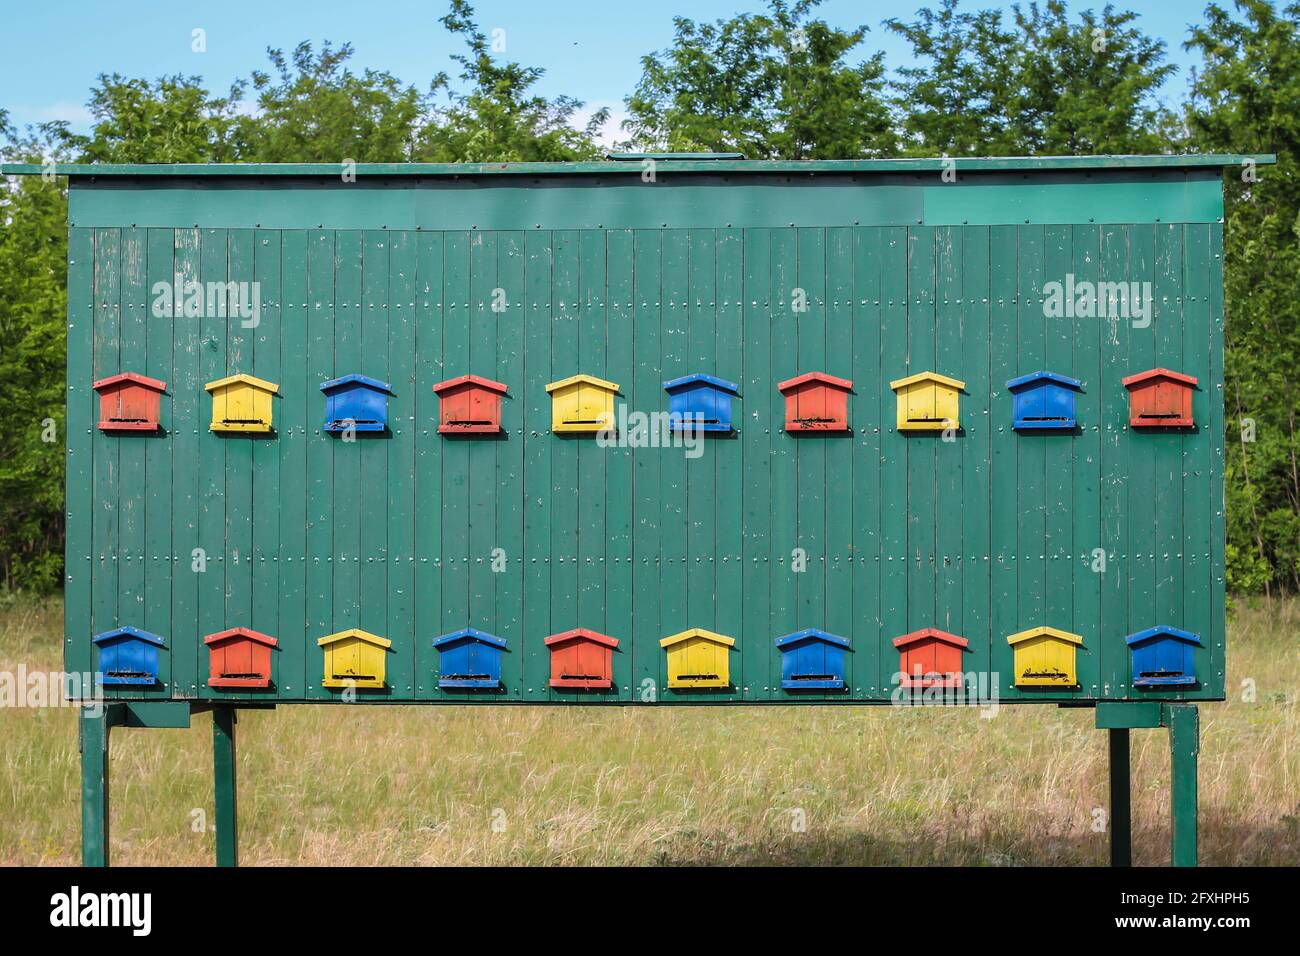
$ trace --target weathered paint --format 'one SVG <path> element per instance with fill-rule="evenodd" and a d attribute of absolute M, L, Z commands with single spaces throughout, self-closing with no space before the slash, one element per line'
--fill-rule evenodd
<path fill-rule="evenodd" d="M 324 430 L 328 432 L 382 432 L 386 430 L 388 418 L 388 401 L 393 389 L 388 383 L 356 373 L 352 373 L 323 383 L 319 386 L 325 397 Z"/>
<path fill-rule="evenodd" d="M 549 684 L 553 688 L 609 690 L 613 685 L 612 670 L 613 654 L 619 643 L 617 639 L 586 628 L 575 628 L 546 638 L 544 642 L 550 652 L 551 668 Z"/>
<path fill-rule="evenodd" d="M 334 689 L 376 689 L 386 687 L 387 653 L 393 645 L 391 641 L 358 628 L 349 628 L 318 639 L 316 643 L 324 650 L 322 687 Z"/>
<path fill-rule="evenodd" d="M 680 690 L 726 688 L 730 686 L 730 652 L 736 643 L 734 638 L 696 627 L 686 630 L 662 639 L 659 646 L 666 648 L 668 681 L 666 686 Z"/>
<path fill-rule="evenodd" d="M 927 371 L 890 381 L 890 388 L 896 393 L 896 426 L 899 431 L 932 431 L 955 430 L 960 427 L 959 413 L 960 393 L 966 387 L 965 382 L 933 372 Z"/>
<path fill-rule="evenodd" d="M 96 381 L 92 387 L 99 393 L 100 409 L 98 426 L 101 431 L 136 431 L 157 432 L 160 427 L 160 397 L 166 388 L 165 382 L 136 373 L 127 372 Z"/>
<path fill-rule="evenodd" d="M 244 373 L 240 373 L 208 382 L 204 387 L 212 396 L 212 416 L 209 428 L 215 432 L 234 432 L 264 433 L 272 431 L 273 419 L 273 397 L 278 391 L 278 385 Z"/>
<path fill-rule="evenodd" d="M 602 191 L 598 171 L 521 190 L 522 179 L 496 175 L 434 194 L 375 175 L 364 196 L 320 180 L 202 177 L 200 190 L 148 169 L 134 179 L 72 177 L 74 205 L 93 190 L 107 219 L 69 231 L 68 671 L 94 669 L 92 636 L 128 620 L 167 637 L 156 685 L 107 687 L 113 698 L 331 700 L 313 640 L 354 626 L 389 637 L 386 701 L 573 700 L 574 693 L 551 687 L 547 635 L 575 620 L 620 637 L 610 689 L 591 700 L 690 703 L 713 700 L 888 700 L 899 657 L 892 638 L 932 624 L 965 636 L 964 669 L 999 674 L 1001 700 L 1221 699 L 1223 693 L 1222 360 L 1222 227 L 1216 220 L 1155 222 L 1153 205 L 1045 228 L 1055 210 L 1038 206 L 1024 222 L 917 223 L 914 175 L 844 184 L 811 197 L 822 177 L 692 176 L 689 195 L 627 181 L 627 216 Z M 698 460 L 671 449 L 556 440 L 548 384 L 578 370 L 617 384 L 629 410 L 665 411 L 664 382 L 702 370 L 742 386 L 732 401 L 734 438 L 707 442 Z M 153 283 L 180 273 L 186 281 L 261 281 L 263 318 L 254 330 L 226 317 L 138 322 Z M 1122 320 L 1046 318 L 1040 290 L 1068 272 L 1095 282 L 1151 281 L 1152 336 Z M 961 432 L 953 442 L 903 440 L 889 382 L 918 367 L 961 375 Z M 348 446 L 322 432 L 319 384 L 359 369 L 393 384 L 387 435 Z M 1012 431 L 1005 382 L 1036 368 L 1079 379 L 1078 432 L 1033 442 Z M 500 694 L 459 695 L 440 688 L 433 637 L 471 620 L 507 640 Z M 243 371 L 275 384 L 275 441 L 224 441 L 210 434 L 204 383 Z M 274 687 L 245 692 L 209 687 L 203 637 L 245 621 L 277 636 Z M 129 369 L 168 382 L 159 438 L 130 442 L 100 432 L 94 382 Z M 1132 433 L 1123 377 L 1161 365 L 1195 376 L 1194 431 Z M 851 639 L 843 694 L 788 693 L 774 637 L 814 626 Z M 1134 687 L 1125 636 L 1146 619 L 1197 632 L 1196 686 Z M 500 438 L 443 441 L 437 383 L 471 371 L 510 387 Z M 845 406 L 850 431 L 821 440 L 784 433 L 786 399 L 775 386 L 812 368 L 853 381 Z M 1011 634 L 1047 620 L 1086 638 L 1076 657 L 1078 686 L 1015 687 Z M 699 695 L 671 686 L 661 637 L 696 625 L 734 636 L 728 686 Z M 1007 188 L 1048 175 L 1090 197 L 1100 177 L 1032 166 L 1000 173 Z M 1117 162 L 1114 171 L 1187 190 L 1186 173 L 1159 164 L 1140 171 Z M 873 219 L 855 221 L 844 201 L 851 188 L 871 195 Z M 170 226 L 134 218 L 135 201 L 178 218 Z M 1217 170 L 1190 188 L 1218 198 Z M 794 288 L 807 293 L 808 312 L 790 313 Z M 805 551 L 804 573 L 790 573 L 794 548 Z M 198 546 L 206 548 L 206 573 L 191 571 Z M 492 312 L 496 288 L 509 307 Z"/>
<path fill-rule="evenodd" d="M 614 426 L 614 399 L 619 390 L 618 384 L 587 374 L 577 374 L 548 384 L 544 389 L 552 396 L 552 431 L 559 433 L 595 433 Z"/>
<path fill-rule="evenodd" d="M 272 650 L 278 643 L 275 638 L 246 627 L 236 627 L 205 636 L 204 642 L 209 652 L 209 671 L 208 686 L 229 689 L 265 689 L 272 685 Z"/>
<path fill-rule="evenodd" d="M 502 398 L 508 391 L 506 384 L 479 376 L 466 374 L 435 384 L 431 389 L 440 399 L 439 413 L 440 417 L 439 432 L 445 434 L 495 434 L 501 431 Z"/>
<path fill-rule="evenodd" d="M 1081 635 L 1046 626 L 1039 626 L 1010 635 L 1007 640 L 1014 650 L 1015 683 L 1016 687 L 1074 687 L 1078 682 L 1076 657 L 1083 642 Z"/>
<path fill-rule="evenodd" d="M 1196 377 L 1162 368 L 1156 368 L 1124 378 L 1121 383 L 1130 393 L 1130 425 L 1135 428 L 1190 427 L 1195 424 L 1193 412 L 1193 395 L 1198 383 Z"/>

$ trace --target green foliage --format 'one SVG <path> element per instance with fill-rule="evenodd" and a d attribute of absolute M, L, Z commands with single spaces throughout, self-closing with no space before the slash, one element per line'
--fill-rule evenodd
<path fill-rule="evenodd" d="M 1187 110 L 1187 129 L 1192 142 L 1200 149 L 1277 152 L 1277 166 L 1227 175 L 1225 185 L 1228 198 L 1225 249 L 1226 488 L 1228 536 L 1237 557 L 1228 566 L 1230 587 L 1247 591 L 1300 590 L 1300 384 L 1295 373 L 1300 364 L 1300 112 L 1300 4 L 1293 3 L 1280 11 L 1262 0 L 1237 2 L 1238 19 L 1217 4 L 1207 8 L 1205 24 L 1193 29 L 1186 46 L 1203 54 L 1204 66 L 1195 77 Z M 1245 418 L 1253 422 L 1254 442 L 1241 440 Z"/>
<path fill-rule="evenodd" d="M 885 26 L 907 40 L 919 65 L 900 68 L 893 101 L 909 152 L 918 155 L 1051 155 L 1164 152 L 1171 147 L 1175 118 L 1155 100 L 1158 89 L 1175 68 L 1164 63 L 1165 43 L 1146 36 L 1133 23 L 1137 15 L 1106 6 L 1099 15 L 1086 9 L 1072 22 L 1061 0 L 1012 6 L 1012 25 L 1005 25 L 1000 10 L 959 11 L 957 0 L 943 0 L 938 10 L 922 9 L 911 23 L 890 19 Z"/>
<path fill-rule="evenodd" d="M 894 149 L 894 131 L 884 95 L 885 71 L 882 53 L 850 65 L 846 58 L 866 38 L 867 26 L 841 31 L 810 15 L 820 0 L 769 0 L 770 14 L 741 14 L 729 20 L 698 24 L 684 17 L 675 18 L 675 39 L 669 49 L 643 57 L 643 76 L 627 102 L 631 117 L 625 124 L 636 149 L 676 151 L 740 151 L 750 159 L 823 159 L 886 155 Z"/>
<path fill-rule="evenodd" d="M 26 177 L 0 191 L 0 315 L 0 585 L 5 589 L 51 590 L 60 584 L 62 575 L 65 412 L 66 216 L 65 183 L 54 178 Z M 39 162 L 42 156 L 27 144 L 26 158 Z"/>
<path fill-rule="evenodd" d="M 751 158 L 824 159 L 898 155 L 997 155 L 1195 151 L 1278 153 L 1278 166 L 1227 179 L 1228 211 L 1225 243 L 1228 583 L 1234 591 L 1300 591 L 1300 384 L 1293 372 L 1300 364 L 1300 5 L 1237 0 L 1232 11 L 1213 3 L 1184 43 L 1204 60 L 1178 113 L 1161 104 L 1156 93 L 1170 73 L 1164 43 L 1141 32 L 1134 14 L 1110 6 L 1071 15 L 1062 0 L 966 11 L 950 0 L 883 26 L 908 42 L 912 58 L 890 74 L 881 53 L 865 50 L 869 28 L 836 29 L 813 15 L 820 0 L 768 0 L 766 9 L 704 24 L 679 16 L 670 47 L 643 57 L 641 79 L 627 100 L 629 145 L 646 150 L 738 150 Z M 351 69 L 352 46 L 301 43 L 289 53 L 268 49 L 270 65 L 213 94 L 200 77 L 166 76 L 153 80 L 101 73 L 89 96 L 94 127 L 84 136 L 55 121 L 20 134 L 0 109 L 0 139 L 5 159 L 116 162 L 570 161 L 597 157 L 605 110 L 579 128 L 580 101 L 535 92 L 544 70 L 497 58 L 466 0 L 451 0 L 443 25 L 464 43 L 455 78 L 440 72 L 423 92 L 382 71 Z M 60 182 L 27 177 L 0 189 L 0 585 L 41 590 L 58 586 L 62 560 L 66 194 Z M 54 419 L 58 442 L 40 440 L 45 418 Z M 1241 441 L 1241 419 L 1254 420 L 1255 442 Z"/>

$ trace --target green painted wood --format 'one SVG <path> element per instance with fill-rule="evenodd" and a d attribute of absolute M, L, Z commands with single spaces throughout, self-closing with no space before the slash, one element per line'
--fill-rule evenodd
<path fill-rule="evenodd" d="M 909 632 L 908 579 L 908 438 L 896 429 L 896 396 L 888 387 L 896 368 L 908 373 L 908 277 L 909 242 L 907 230 L 899 227 L 882 230 L 880 249 L 882 279 L 881 304 L 880 386 L 875 390 L 879 400 L 882 428 L 880 472 L 881 548 L 880 612 L 881 618 L 879 687 L 892 693 L 898 688 L 899 654 L 892 644 L 892 640 Z"/>
<path fill-rule="evenodd" d="M 742 499 L 743 543 L 743 604 L 740 633 L 764 635 L 768 631 L 771 605 L 770 580 L 774 569 L 770 524 L 772 436 L 783 423 L 783 405 L 772 375 L 773 312 L 771 278 L 772 231 L 744 230 L 743 247 L 742 335 L 743 339 L 743 378 L 731 379 L 742 385 L 742 396 L 733 402 L 733 424 L 738 429 L 742 458 L 740 478 L 748 492 Z M 738 656 L 746 701 L 769 698 L 770 659 L 778 653 L 768 639 L 740 641 Z"/>
<path fill-rule="evenodd" d="M 173 475 L 172 447 L 176 436 L 174 354 L 174 319 L 156 306 L 154 290 L 160 288 L 164 296 L 171 290 L 174 279 L 174 233 L 170 230 L 148 230 L 144 238 L 145 276 L 141 297 L 135 301 L 135 321 L 144 331 L 145 375 L 167 382 L 167 395 L 160 401 L 160 422 L 164 437 L 156 437 L 143 443 L 144 471 L 141 482 L 140 506 L 143 510 L 144 551 L 144 593 L 142 597 L 142 627 L 152 633 L 170 636 L 175 632 L 172 626 L 172 580 L 178 569 L 173 557 L 172 479 Z M 149 695 L 165 698 L 172 696 L 171 664 L 176 642 L 170 639 L 168 649 L 159 655 L 159 686 Z"/>
<path fill-rule="evenodd" d="M 1018 585 L 1017 534 L 1020 499 L 1018 491 L 1018 456 L 1021 444 L 1006 408 L 1009 400 L 1004 383 L 1020 374 L 1023 367 L 1017 352 L 1005 344 L 1019 341 L 1017 300 L 1018 228 L 998 225 L 989 230 L 990 264 L 989 281 L 990 333 L 989 384 L 994 403 L 990 409 L 990 465 L 989 516 L 990 528 L 989 575 L 991 626 L 986 638 L 990 673 L 998 676 L 1001 697 L 1014 702 L 1024 696 L 1014 685 L 1013 652 L 1006 637 L 1020 630 L 1020 597 Z"/>
<path fill-rule="evenodd" d="M 954 165 L 957 171 L 1074 171 L 1104 169 L 1188 169 L 1242 165 L 1248 159 L 1260 165 L 1271 165 L 1277 160 L 1273 154 L 1212 154 L 1025 157 L 975 157 L 967 159 L 927 158 L 798 161 L 778 160 L 727 160 L 711 155 L 703 159 L 691 159 L 691 153 L 682 153 L 657 163 L 657 170 L 669 172 L 784 172 L 810 174 L 849 170 L 870 171 L 942 172 Z M 290 177 L 319 176 L 338 181 L 340 163 L 249 163 L 241 164 L 55 164 L 55 175 L 96 178 L 125 176 L 172 178 L 177 176 L 212 177 Z M 619 173 L 640 176 L 641 166 L 624 163 L 591 161 L 576 163 L 356 163 L 357 176 L 582 175 L 593 173 Z M 38 175 L 47 173 L 47 167 L 39 164 L 7 163 L 0 166 L 4 175 Z"/>
<path fill-rule="evenodd" d="M 445 379 L 443 359 L 443 257 L 444 237 L 440 234 L 418 234 L 413 237 L 416 249 L 416 283 L 417 309 L 415 339 L 415 381 L 413 385 L 417 433 L 412 484 L 417 507 L 415 513 L 415 560 L 414 660 L 417 698 L 438 700 L 442 694 L 437 686 L 438 654 L 431 641 L 443 632 L 441 576 L 442 562 L 442 482 L 443 440 L 437 431 L 440 404 L 431 387 Z"/>
<path fill-rule="evenodd" d="M 211 409 L 209 394 L 204 390 L 203 347 L 201 319 L 190 317 L 172 318 L 174 374 L 168 384 L 171 395 L 160 403 L 170 406 L 172 425 L 171 456 L 172 485 L 171 520 L 173 543 L 173 572 L 171 580 L 172 627 L 169 637 L 173 697 L 190 698 L 197 697 L 201 639 L 204 633 L 199 628 L 199 588 L 206 575 L 220 573 L 219 551 L 203 541 L 199 524 L 202 495 L 205 491 L 202 468 L 196 467 L 205 449 L 213 449 L 208 427 Z M 174 280 L 183 289 L 199 279 L 202 249 L 202 232 L 195 228 L 175 230 L 173 245 Z"/>
<path fill-rule="evenodd" d="M 1171 758 L 1171 864 L 1176 867 L 1195 867 L 1198 862 L 1198 837 L 1197 828 L 1199 731 L 1199 712 L 1195 704 L 1164 704 L 1163 719 L 1169 730 Z"/>
<path fill-rule="evenodd" d="M 316 641 L 334 631 L 334 525 L 334 452 L 337 439 L 323 431 L 323 408 L 319 403 L 319 385 L 336 377 L 335 354 L 336 318 L 343 302 L 336 298 L 334 266 L 338 236 L 330 231 L 312 230 L 305 233 L 307 268 L 306 295 L 306 386 L 311 396 L 305 400 L 306 442 L 306 565 L 305 582 L 306 634 L 304 652 L 304 681 L 307 699 L 333 699 L 334 694 L 322 686 L 324 655 Z"/>
<path fill-rule="evenodd" d="M 1068 449 L 1068 469 L 1072 478 L 1071 539 L 1061 558 L 1071 570 L 1073 578 L 1071 623 L 1067 630 L 1082 634 L 1102 620 L 1102 597 L 1106 574 L 1094 568 L 1096 550 L 1106 548 L 1102 528 L 1102 430 L 1104 399 L 1101 391 L 1103 350 L 1107 322 L 1097 319 L 1065 323 L 1072 340 L 1072 371 L 1066 372 L 1084 383 L 1075 400 L 1076 418 L 1079 423 Z M 1099 226 L 1073 226 L 1071 270 L 1079 281 L 1096 283 L 1100 276 L 1101 231 Z M 1096 697 L 1100 694 L 1102 645 L 1114 642 L 1119 635 L 1109 635 L 1103 630 L 1087 638 L 1092 643 L 1077 658 L 1081 697 Z"/>
<path fill-rule="evenodd" d="M 309 238 L 304 230 L 288 230 L 277 234 L 281 288 L 279 300 L 280 337 L 279 341 L 281 400 L 276 410 L 281 438 L 274 446 L 279 457 L 278 472 L 278 583 L 276 638 L 280 642 L 273 656 L 273 680 L 280 693 L 295 695 L 305 694 L 308 647 L 315 648 L 307 613 L 308 449 L 318 437 L 318 386 L 308 375 L 308 328 L 315 315 L 309 304 L 307 247 Z"/>
<path fill-rule="evenodd" d="M 94 379 L 94 320 L 95 236 L 90 229 L 73 228 L 69 230 L 67 325 L 67 403 L 66 420 L 67 460 L 65 487 L 66 498 L 64 655 L 66 671 L 81 685 L 90 684 L 93 665 L 91 615 L 92 556 L 93 466 L 94 431 L 98 418 L 98 395 L 91 386 Z M 69 696 L 77 689 L 70 679 Z"/>
<path fill-rule="evenodd" d="M 853 696 L 871 695 L 888 690 L 888 682 L 881 679 L 882 663 L 890 661 L 888 635 L 882 632 L 882 446 L 885 432 L 894 421 L 893 393 L 889 390 L 881 361 L 882 321 L 882 230 L 872 227 L 852 229 L 852 289 L 846 293 L 852 298 L 852 379 L 862 400 L 854 403 L 852 474 L 852 538 L 849 544 L 853 599 L 851 627 L 840 635 L 853 637 L 853 651 L 846 656 L 846 684 Z"/>
<path fill-rule="evenodd" d="M 613 690 L 599 694 L 601 698 L 632 699 L 634 622 L 634 538 L 635 496 L 633 448 L 625 447 L 606 448 L 605 492 L 607 549 L 603 614 L 606 632 L 620 642 L 612 658 Z M 631 230 L 613 230 L 607 234 L 607 378 L 622 385 L 629 410 L 646 410 L 641 404 L 643 395 L 636 377 L 635 233 Z M 517 639 L 521 647 L 527 642 L 527 634 L 520 629 Z M 511 372 L 513 381 L 520 381 L 523 375 Z"/>
<path fill-rule="evenodd" d="M 522 380 L 510 387 L 519 389 L 515 398 L 522 412 L 523 472 L 522 480 L 524 500 L 522 553 L 525 571 L 523 589 L 523 632 L 533 638 L 514 650 L 522 659 L 522 692 L 528 699 L 549 700 L 549 652 L 536 635 L 552 635 L 550 612 L 553 568 L 551 562 L 551 471 L 553 454 L 561 443 L 551 435 L 551 396 L 544 391 L 547 384 L 570 374 L 566 356 L 557 370 L 550 342 L 556 306 L 551 294 L 555 263 L 555 240 L 550 232 L 525 233 L 524 291 L 526 314 L 524 318 L 525 360 Z"/>
<path fill-rule="evenodd" d="M 1129 456 L 1128 401 L 1116 401 L 1125 391 L 1121 381 L 1131 367 L 1129 349 L 1131 325 L 1110 308 L 1108 317 L 1101 320 L 1101 371 L 1097 387 L 1101 399 L 1098 423 L 1101 432 L 1102 498 L 1101 522 L 1104 570 L 1099 571 L 1103 586 L 1100 628 L 1102 639 L 1097 655 L 1101 683 L 1099 697 L 1112 698 L 1125 696 L 1129 654 L 1122 637 L 1133 632 L 1128 617 L 1128 576 L 1130 572 L 1129 529 L 1125 508 L 1129 481 Z M 1102 283 L 1126 282 L 1127 229 L 1102 227 L 1099 278 Z"/>
<path fill-rule="evenodd" d="M 853 432 L 839 440 L 825 443 L 825 478 L 824 515 L 826 549 L 824 608 L 824 630 L 843 636 L 854 634 L 856 603 L 854 591 L 855 550 L 853 544 L 859 505 L 869 509 L 870 502 L 856 498 L 856 448 L 867 425 L 870 406 L 865 406 L 851 425 Z M 854 230 L 849 227 L 826 230 L 827 270 L 825 345 L 831 370 L 840 369 L 860 390 L 867 386 L 856 378 L 855 337 L 860 330 L 854 319 L 854 273 L 855 263 Z M 854 685 L 856 652 L 846 653 L 845 682 L 850 694 Z M 843 697 L 844 691 L 827 693 L 828 698 Z"/>
<path fill-rule="evenodd" d="M 92 436 L 93 492 L 91 515 L 93 563 L 91 598 L 91 630 L 85 639 L 119 625 L 119 550 L 120 440 L 95 429 Z M 95 232 L 94 269 L 94 352 L 92 381 L 120 372 L 120 292 L 121 288 L 120 229 L 102 229 Z"/>
<path fill-rule="evenodd" d="M 459 182 L 433 177 L 423 181 L 370 179 L 338 188 L 338 176 L 319 182 L 284 181 L 273 188 L 248 179 L 119 181 L 102 185 L 76 177 L 69 192 L 69 221 L 76 226 L 99 226 L 134 222 L 139 226 L 183 228 L 197 222 L 228 229 L 265 227 L 272 221 L 281 228 L 499 231 L 537 228 L 600 229 L 607 227 L 708 229 L 727 224 L 739 228 L 798 226 L 812 228 L 860 225 L 978 225 L 1100 223 L 1215 222 L 1223 216 L 1221 173 L 1217 170 L 1142 172 L 1120 169 L 1095 172 L 1085 183 L 1070 173 L 1043 173 L 1028 183 L 1023 174 L 971 172 L 954 183 L 940 183 L 937 176 L 918 180 L 914 174 L 830 173 L 726 175 L 715 169 L 672 177 L 665 172 L 650 189 L 621 165 L 615 171 L 534 181 L 544 189 L 467 189 Z M 716 201 L 724 188 L 728 197 L 724 206 Z"/>
<path fill-rule="evenodd" d="M 671 632 L 662 624 L 663 603 L 660 590 L 661 560 L 661 525 L 665 516 L 660 499 L 662 454 L 634 454 L 632 472 L 634 513 L 632 599 L 634 617 L 630 646 L 619 649 L 632 660 L 632 699 L 640 704 L 657 702 L 663 682 L 660 672 L 663 656 L 657 641 Z M 632 258 L 634 371 L 631 380 L 630 406 L 644 412 L 658 407 L 664 375 L 661 343 L 661 233 L 654 231 L 634 231 Z"/>
<path fill-rule="evenodd" d="M 120 716 L 122 705 L 105 705 L 96 712 L 89 708 L 81 709 L 79 717 L 79 733 L 81 764 L 82 851 L 82 867 L 106 867 L 109 863 L 110 835 L 110 801 L 109 740 L 111 728 Z"/>
<path fill-rule="evenodd" d="M 892 638 L 935 624 L 969 637 L 968 669 L 997 672 L 1003 700 L 1206 700 L 1223 695 L 1221 491 L 1221 241 L 1218 224 L 802 226 L 558 230 L 282 230 L 269 217 L 262 230 L 108 228 L 70 232 L 69 662 L 91 662 L 90 634 L 132 622 L 167 636 L 162 688 L 109 696 L 242 701 L 338 698 L 321 690 L 319 637 L 353 623 L 393 639 L 387 692 L 365 700 L 886 700 L 899 659 Z M 592 436 L 551 436 L 548 382 L 582 370 L 620 383 L 619 406 L 647 413 L 666 410 L 665 378 L 702 370 L 739 382 L 734 436 L 710 436 L 695 460 L 678 448 L 600 448 Z M 1125 634 L 1165 619 L 1203 634 L 1202 687 L 1158 695 L 1132 691 Z M 1155 364 L 1186 368 L 1201 379 L 1196 430 L 1162 437 L 1129 432 L 1122 376 Z M 850 637 L 849 693 L 807 697 L 782 691 L 775 637 L 811 625 Z M 503 697 L 438 692 L 434 636 L 468 623 L 508 638 Z M 1084 634 L 1078 692 L 1014 690 L 1007 634 L 1045 622 Z M 133 368 L 168 381 L 161 439 L 98 434 L 89 380 Z M 1083 379 L 1076 435 L 1026 437 L 1011 431 L 1006 379 L 1045 367 Z M 280 637 L 271 692 L 210 693 L 202 635 L 243 623 Z M 140 322 L 156 284 L 175 272 L 200 281 L 257 281 L 263 310 L 252 329 L 232 315 Z M 389 434 L 348 443 L 322 433 L 319 382 L 354 370 L 394 383 Z M 854 379 L 850 436 L 787 436 L 777 381 L 816 369 Z M 928 368 L 966 380 L 961 431 L 952 437 L 897 434 L 890 379 Z M 618 637 L 613 694 L 551 693 L 545 635 L 579 625 Z M 1066 278 L 1152 282 L 1155 321 L 1145 330 L 1124 319 L 1047 317 L 1046 284 Z M 503 435 L 493 440 L 440 437 L 433 383 L 467 371 L 507 382 Z M 735 636 L 730 692 L 668 692 L 660 638 L 693 625 Z M 280 383 L 273 436 L 213 436 L 205 382 L 238 370 Z M 197 547 L 207 551 L 207 571 L 191 571 Z M 808 570 L 792 571 L 795 547 L 806 551 Z M 1092 571 L 1095 548 L 1106 549 L 1106 571 Z M 505 572 L 493 571 L 493 549 L 506 553 Z"/>
<path fill-rule="evenodd" d="M 992 376 L 993 352 L 991 336 L 990 275 L 990 230 L 982 227 L 964 227 L 961 232 L 962 260 L 957 313 L 961 337 L 962 360 L 958 364 L 950 353 L 947 358 L 963 370 L 962 378 L 967 384 L 962 415 L 965 438 L 959 443 L 962 483 L 960 501 L 989 503 L 992 438 L 997 427 L 1007 425 L 1006 409 L 1009 402 L 1002 381 Z M 989 506 L 962 508 L 959 561 L 961 590 L 962 634 L 970 643 L 965 659 L 967 672 L 975 674 L 975 690 L 980 697 L 990 696 L 990 643 L 998 638 L 991 629 L 991 593 L 990 589 L 991 517 Z M 982 406 L 978 396 L 989 396 L 988 404 Z"/>
<path fill-rule="evenodd" d="M 234 707 L 218 706 L 213 709 L 213 750 L 216 862 L 217 867 L 234 867 L 238 865 L 238 854 L 236 729 L 237 713 Z"/>
<path fill-rule="evenodd" d="M 388 402 L 390 441 L 379 442 L 389 478 L 386 496 L 373 494 L 387 512 L 378 518 L 387 524 L 386 620 L 383 634 L 395 643 L 389 664 L 390 683 L 396 693 L 406 697 L 415 696 L 419 682 L 417 656 L 420 635 L 416 628 L 416 520 L 420 509 L 416 498 L 417 380 L 416 367 L 417 345 L 417 262 L 416 235 L 408 233 L 389 235 L 387 379 L 394 391 Z"/>

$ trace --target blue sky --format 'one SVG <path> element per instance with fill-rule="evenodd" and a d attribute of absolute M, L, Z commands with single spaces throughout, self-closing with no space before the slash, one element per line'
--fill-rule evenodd
<path fill-rule="evenodd" d="M 194 4 L 160 0 L 70 0 L 36 3 L 0 0 L 0 104 L 18 125 L 52 119 L 68 119 L 78 131 L 89 127 L 85 103 L 98 72 L 150 77 L 177 72 L 202 75 L 213 90 L 224 90 L 233 78 L 265 66 L 268 45 L 291 49 L 300 39 L 350 41 L 357 48 L 353 66 L 385 69 L 423 89 L 438 70 L 453 71 L 448 56 L 457 47 L 438 21 L 448 8 L 442 0 L 226 0 Z M 681 3 L 646 3 L 635 0 L 481 0 L 473 5 L 483 29 L 504 28 L 508 58 L 547 69 L 539 89 L 549 95 L 565 93 L 586 101 L 590 107 L 609 106 L 617 113 L 639 75 L 639 57 L 670 42 L 675 11 L 703 21 L 765 7 L 765 0 L 691 0 Z M 1166 86 L 1166 98 L 1175 99 L 1185 90 L 1192 58 L 1181 49 L 1189 23 L 1199 21 L 1205 4 L 1147 0 L 1115 4 L 1139 12 L 1144 30 L 1167 41 L 1169 59 L 1180 71 Z M 835 25 L 851 26 L 865 21 L 872 29 L 865 47 L 885 50 L 893 67 L 904 62 L 905 46 L 879 26 L 887 18 L 911 19 L 924 0 L 825 0 L 817 15 Z M 207 52 L 191 51 L 193 29 L 205 30 Z M 977 0 L 963 4 L 968 9 L 1010 5 Z M 1071 10 L 1104 7 L 1104 0 L 1071 4 Z"/>

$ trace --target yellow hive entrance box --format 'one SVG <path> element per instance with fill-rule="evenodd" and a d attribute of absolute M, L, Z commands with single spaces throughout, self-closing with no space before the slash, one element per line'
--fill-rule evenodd
<path fill-rule="evenodd" d="M 1015 686 L 1039 686 L 1070 687 L 1077 686 L 1076 657 L 1077 649 L 1082 643 L 1082 636 L 1050 627 L 1041 626 L 1010 635 L 1007 640 L 1014 649 Z"/>
<path fill-rule="evenodd" d="M 272 398 L 279 391 L 276 384 L 242 373 L 208 383 L 204 388 L 213 395 L 211 432 L 270 432 L 272 428 Z"/>
<path fill-rule="evenodd" d="M 660 640 L 661 647 L 667 648 L 668 662 L 668 688 L 724 688 L 730 686 L 729 673 L 729 650 L 735 643 L 733 638 L 699 628 L 693 628 Z"/>
<path fill-rule="evenodd" d="M 385 687 L 386 652 L 391 646 L 391 641 L 362 630 L 353 628 L 320 638 L 317 643 L 324 648 L 324 672 L 322 685 L 327 688 L 381 688 Z"/>
<path fill-rule="evenodd" d="M 614 426 L 614 398 L 619 388 L 618 384 L 588 375 L 578 374 L 546 385 L 546 390 L 553 397 L 552 431 L 557 433 L 574 432 L 597 432 Z"/>
<path fill-rule="evenodd" d="M 902 431 L 938 431 L 959 427 L 959 394 L 965 387 L 965 382 L 927 371 L 890 382 L 890 386 L 897 394 L 897 430 Z"/>

